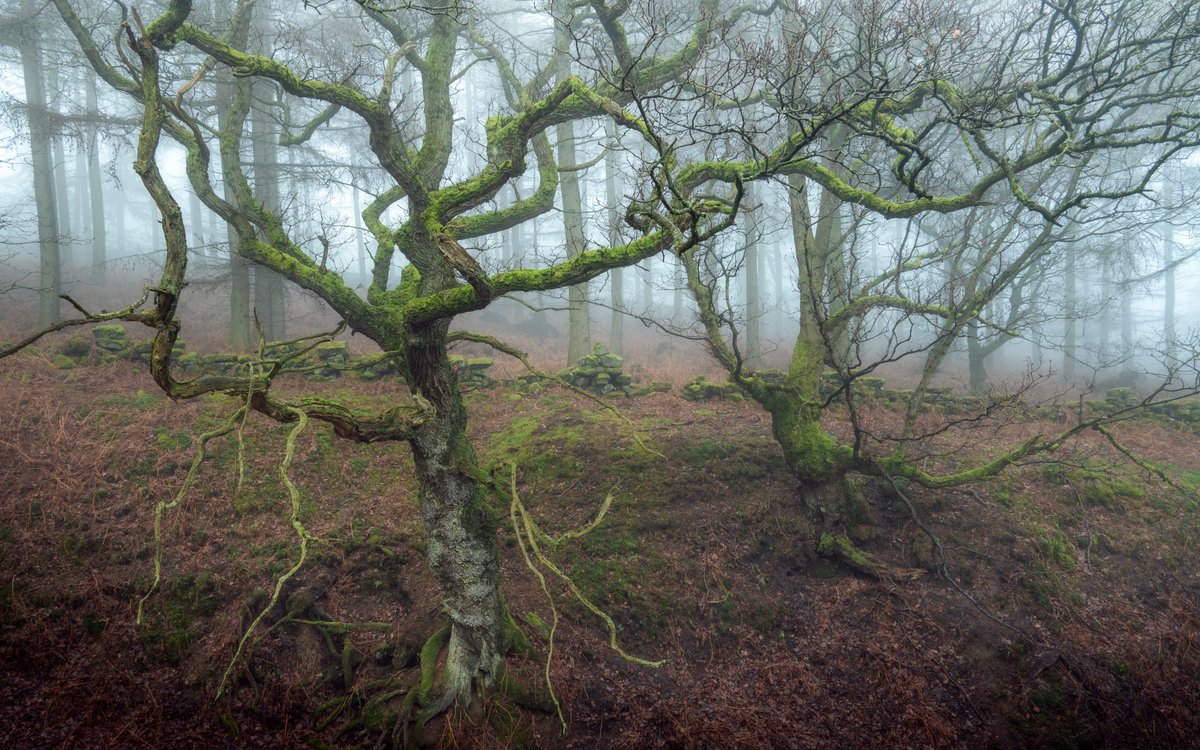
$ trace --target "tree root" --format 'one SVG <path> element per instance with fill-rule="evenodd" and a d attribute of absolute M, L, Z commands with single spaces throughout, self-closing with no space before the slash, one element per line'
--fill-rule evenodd
<path fill-rule="evenodd" d="M 881 561 L 873 555 L 860 549 L 844 534 L 826 532 L 821 535 L 817 550 L 818 554 L 835 559 L 853 571 L 866 575 L 893 580 L 913 580 L 924 575 L 928 571 L 918 568 L 908 568 L 891 566 Z"/>
<path fill-rule="evenodd" d="M 451 686 L 447 688 L 443 653 L 449 650 L 452 626 L 448 622 L 435 630 L 425 641 L 418 653 L 416 673 L 373 681 L 352 689 L 348 681 L 346 691 L 316 707 L 318 730 L 324 731 L 339 721 L 346 722 L 334 733 L 333 742 L 337 743 L 352 735 L 358 735 L 358 746 L 398 749 L 416 747 L 430 739 L 424 736 L 429 723 L 454 707 L 458 692 Z M 503 665 L 491 689 L 476 693 L 476 700 L 487 702 L 498 710 L 488 712 L 486 720 L 495 726 L 496 732 L 511 733 L 513 729 L 512 717 L 518 708 L 549 713 L 555 710 L 552 702 L 521 684 Z M 511 652 L 529 653 L 530 642 L 510 616 L 507 637 Z M 289 616 L 287 621 L 318 626 L 330 625 L 334 631 L 344 635 L 357 624 L 307 620 Z M 362 627 L 373 629 L 380 623 L 362 623 Z M 348 636 L 342 643 L 349 645 Z"/>

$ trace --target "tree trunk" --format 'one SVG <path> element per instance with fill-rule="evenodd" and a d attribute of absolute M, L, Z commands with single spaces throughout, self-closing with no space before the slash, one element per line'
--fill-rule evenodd
<path fill-rule="evenodd" d="M 967 325 L 968 364 L 969 374 L 969 388 L 973 394 L 982 394 L 986 389 L 988 378 L 986 367 L 987 351 L 979 337 L 980 323 L 976 320 L 972 320 Z"/>
<path fill-rule="evenodd" d="M 230 271 L 229 344 L 235 351 L 244 352 L 249 351 L 254 337 L 251 309 L 251 264 L 238 253 L 240 239 L 233 224 L 226 222 L 226 237 Z M 234 78 L 230 72 L 222 71 L 218 80 L 216 110 L 219 130 L 223 133 L 235 125 L 240 131 L 241 123 L 231 123 L 231 103 L 239 87 L 245 87 L 251 85 L 248 80 Z M 223 173 L 227 171 L 224 163 L 226 159 L 241 161 L 241 154 L 227 153 L 224 148 L 221 153 Z M 224 200 L 236 203 L 237 199 L 226 181 Z M 243 26 L 232 41 L 239 45 L 245 43 L 245 31 Z M 234 6 L 230 3 L 225 12 L 232 14 Z"/>
<path fill-rule="evenodd" d="M 560 192 L 562 200 L 566 253 L 568 258 L 573 258 L 585 251 L 586 241 L 578 171 L 572 171 L 560 173 Z M 568 293 L 569 305 L 569 332 L 567 362 L 572 366 L 591 351 L 590 322 L 588 303 L 588 285 L 584 283 L 571 286 Z M 557 2 L 556 49 L 558 56 L 556 79 L 559 83 L 566 81 L 571 74 L 568 52 L 570 40 L 564 17 L 565 11 L 561 2 Z M 577 163 L 573 122 L 567 121 L 556 126 L 557 151 L 559 166 L 563 168 L 575 167 Z"/>
<path fill-rule="evenodd" d="M 58 230 L 61 237 L 69 238 L 73 235 L 70 217 L 70 206 L 65 152 L 62 135 L 56 127 L 50 129 L 50 139 L 52 155 L 52 167 Z M 57 103 L 61 96 L 59 68 L 52 62 L 46 67 L 48 90 L 47 108 L 55 114 L 59 115 Z M 60 241 L 60 264 L 71 265 L 71 247 L 70 242 L 64 249 Z"/>
<path fill-rule="evenodd" d="M 653 258 L 648 258 L 643 261 L 641 269 L 642 304 L 643 314 L 650 315 L 654 309 Z"/>
<path fill-rule="evenodd" d="M 93 73 L 89 70 L 85 72 L 86 104 L 87 111 L 92 121 L 88 129 L 88 172 L 92 238 L 91 278 L 94 283 L 105 283 L 106 277 L 107 235 L 106 231 L 104 193 L 99 154 L 98 128 L 97 123 L 99 116 L 95 78 Z"/>
<path fill-rule="evenodd" d="M 607 241 L 610 247 L 620 244 L 620 228 L 621 214 L 617 207 L 621 189 L 618 184 L 619 177 L 616 165 L 616 153 L 617 144 L 615 124 L 609 119 L 606 123 L 607 147 L 605 158 L 606 180 L 605 180 L 608 221 Z M 624 276 L 622 267 L 609 272 L 610 280 L 611 303 L 610 350 L 618 355 L 623 354 L 624 315 Z"/>
<path fill-rule="evenodd" d="M 252 150 L 255 198 L 265 210 L 277 214 L 281 211 L 280 186 L 277 146 L 277 134 L 271 116 L 260 102 L 265 92 L 260 91 L 251 111 Z M 286 336 L 285 291 L 282 276 L 260 265 L 253 268 L 254 278 L 254 310 L 265 337 L 270 341 L 282 340 Z"/>
<path fill-rule="evenodd" d="M 192 227 L 190 236 L 188 238 L 190 250 L 202 257 L 207 256 L 207 251 L 204 230 L 203 205 L 194 190 L 189 193 L 189 209 L 191 217 L 190 226 Z"/>
<path fill-rule="evenodd" d="M 1121 299 L 1121 350 L 1120 355 L 1123 361 L 1123 367 L 1127 369 L 1133 366 L 1132 358 L 1134 351 L 1133 316 L 1132 304 L 1133 300 L 1133 289 L 1131 267 L 1132 261 L 1127 260 L 1121 263 L 1120 295 Z"/>
<path fill-rule="evenodd" d="M 72 199 L 74 203 L 74 211 L 77 217 L 77 230 L 72 233 L 80 241 L 81 245 L 76 261 L 80 267 L 86 266 L 88 259 L 83 258 L 82 241 L 92 236 L 91 224 L 92 220 L 89 196 L 89 177 L 85 150 L 78 145 L 73 149 L 72 190 Z"/>
<path fill-rule="evenodd" d="M 438 711 L 456 701 L 467 707 L 476 678 L 488 687 L 498 678 L 507 648 L 507 616 L 499 590 L 500 569 L 496 538 L 496 522 L 480 483 L 470 475 L 476 466 L 476 455 L 466 436 L 466 414 L 446 351 L 447 320 L 410 335 L 406 349 L 413 392 L 432 404 L 436 415 L 425 422 L 411 441 L 418 480 L 421 509 L 428 534 L 428 555 L 431 571 L 443 589 L 445 610 L 452 625 L 442 685 L 442 696 L 434 707 Z"/>
<path fill-rule="evenodd" d="M 33 176 L 40 260 L 39 301 L 39 325 L 48 326 L 60 320 L 61 267 L 60 250 L 60 229 L 54 189 L 54 166 L 51 158 L 50 131 L 47 114 L 47 102 L 34 8 L 32 0 L 25 0 L 22 7 L 28 15 L 19 35 L 18 47 L 22 64 L 30 133 L 31 167 Z"/>
<path fill-rule="evenodd" d="M 356 288 L 361 289 L 364 298 L 370 283 L 367 268 L 367 253 L 365 239 L 366 230 L 363 223 L 359 191 L 356 184 L 352 188 L 352 206 L 354 217 L 354 231 L 356 239 L 358 281 Z"/>
<path fill-rule="evenodd" d="M 743 201 L 750 209 L 747 214 L 745 228 L 745 251 L 743 272 L 745 281 L 746 349 L 745 355 L 748 363 L 757 367 L 762 352 L 761 337 L 762 310 L 760 288 L 760 265 L 758 215 L 754 205 L 754 199 L 758 192 L 751 184 L 747 184 Z"/>
<path fill-rule="evenodd" d="M 1175 235 L 1173 221 L 1167 220 L 1162 227 L 1164 283 L 1163 332 L 1168 367 L 1172 366 L 1178 350 L 1175 313 L 1176 301 L 1175 268 Z M 1175 198 L 1174 184 L 1170 180 L 1170 171 L 1168 171 L 1167 182 L 1164 190 L 1166 203 L 1171 207 Z"/>
<path fill-rule="evenodd" d="M 1112 310 L 1114 299 L 1112 278 L 1113 266 L 1112 250 L 1101 257 L 1101 312 L 1097 335 L 1098 367 L 1105 368 L 1110 366 L 1112 329 L 1114 322 Z"/>
<path fill-rule="evenodd" d="M 1069 380 L 1075 376 L 1078 353 L 1078 343 L 1077 320 L 1078 311 L 1077 292 L 1077 257 L 1073 243 L 1067 243 L 1064 255 L 1064 314 L 1065 318 L 1063 375 Z"/>
<path fill-rule="evenodd" d="M 671 320 L 677 326 L 681 326 L 685 323 L 684 290 L 686 285 L 684 268 L 682 260 L 676 259 L 676 263 L 674 272 L 675 278 Z"/>
<path fill-rule="evenodd" d="M 777 241 L 773 243 L 774 281 L 774 297 L 773 302 L 775 313 L 774 337 L 783 340 L 787 334 L 787 318 L 783 303 L 785 296 L 784 270 L 785 266 L 785 243 Z"/>
<path fill-rule="evenodd" d="M 563 206 L 564 223 L 567 257 L 572 259 L 582 253 L 586 246 L 578 173 L 566 172 L 560 176 L 560 188 Z M 591 351 L 590 324 L 587 284 L 577 284 L 569 287 L 569 321 L 568 364 L 574 364 Z M 576 162 L 573 127 L 571 123 L 556 126 L 559 164 L 565 166 L 573 166 Z"/>

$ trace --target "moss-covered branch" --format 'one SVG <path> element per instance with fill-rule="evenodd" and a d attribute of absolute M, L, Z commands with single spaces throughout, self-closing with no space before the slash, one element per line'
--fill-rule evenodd
<path fill-rule="evenodd" d="M 543 291 L 557 289 L 590 280 L 614 268 L 630 265 L 672 247 L 674 239 L 669 232 L 659 231 L 637 239 L 625 245 L 588 250 L 573 258 L 545 269 L 526 269 L 503 272 L 490 277 L 493 296 L 514 292 Z M 482 308 L 489 302 L 469 286 L 464 285 L 412 299 L 403 309 L 403 317 L 410 326 Z"/>
<path fill-rule="evenodd" d="M 184 41 L 234 69 L 237 74 L 245 76 L 260 76 L 276 81 L 290 94 L 309 99 L 316 99 L 339 105 L 357 113 L 366 120 L 377 121 L 386 119 L 388 113 L 377 101 L 347 84 L 304 78 L 287 66 L 268 57 L 246 53 L 225 42 L 197 26 L 185 23 L 177 29 L 174 36 L 179 41 Z"/>

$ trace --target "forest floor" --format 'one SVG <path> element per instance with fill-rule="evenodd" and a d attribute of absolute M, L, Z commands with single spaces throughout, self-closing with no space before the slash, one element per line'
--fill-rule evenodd
<path fill-rule="evenodd" d="M 551 579 L 558 614 L 550 674 L 567 723 L 565 733 L 554 714 L 507 712 L 497 700 L 488 721 L 457 714 L 426 729 L 430 737 L 451 747 L 680 748 L 1185 747 L 1200 744 L 1200 515 L 1196 499 L 1146 476 L 1099 438 L 1082 438 L 1054 462 L 1020 467 L 996 480 L 954 490 L 893 493 L 872 490 L 859 544 L 890 564 L 929 571 L 909 582 L 862 576 L 815 554 L 816 539 L 761 411 L 746 402 L 691 403 L 669 392 L 614 402 L 623 418 L 559 388 L 524 397 L 502 387 L 467 394 L 473 439 L 483 460 L 515 475 L 522 500 L 550 535 L 586 525 L 611 492 L 612 504 L 598 528 L 548 553 L 617 625 L 621 645 L 631 654 L 665 662 L 658 669 L 628 663 L 610 649 L 604 624 Z M 216 439 L 190 493 L 162 518 L 162 579 L 137 626 L 134 612 L 154 577 L 154 507 L 178 492 L 202 432 L 220 423 L 237 405 L 221 396 L 174 404 L 159 394 L 143 368 L 127 362 L 57 370 L 43 357 L 28 354 L 0 362 L 0 744 L 14 748 L 372 747 L 373 736 L 339 730 L 370 700 L 385 691 L 388 676 L 414 674 L 419 647 L 438 625 L 439 596 L 427 569 L 410 456 L 403 445 L 351 445 L 317 425 L 300 434 L 289 476 L 300 489 L 300 518 L 316 541 L 219 701 L 215 691 L 247 626 L 268 599 L 274 581 L 300 554 L 279 470 L 288 428 L 252 416 L 244 430 L 242 479 L 236 438 Z M 523 558 L 505 508 L 498 508 L 507 602 L 536 645 L 536 657 L 515 667 L 526 684 L 541 690 L 552 608 Z M 1187 485 L 1200 484 L 1200 455 L 1192 431 L 1149 421 L 1121 423 L 1118 437 Z M 977 429 L 959 452 L 930 460 L 965 463 L 1061 425 L 1026 422 Z M 321 387 L 365 407 L 395 398 L 394 384 L 342 380 Z M 301 619 L 358 624 L 338 629 L 294 622 Z M 331 718 L 348 692 L 356 699 Z"/>

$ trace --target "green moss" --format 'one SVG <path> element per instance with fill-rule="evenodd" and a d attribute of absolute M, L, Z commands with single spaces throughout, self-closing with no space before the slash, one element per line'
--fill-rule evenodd
<path fill-rule="evenodd" d="M 773 427 L 789 468 L 796 477 L 806 482 L 821 483 L 834 478 L 841 467 L 847 464 L 849 457 L 848 449 L 841 446 L 814 420 L 801 419 L 793 415 L 777 417 L 773 414 Z"/>
<path fill-rule="evenodd" d="M 1114 510 L 1122 508 L 1124 499 L 1143 499 L 1146 494 L 1143 488 L 1123 480 L 1092 480 L 1084 484 L 1082 491 L 1084 502 L 1089 505 Z"/>
<path fill-rule="evenodd" d="M 148 393 L 139 389 L 134 396 L 118 395 L 107 396 L 97 400 L 101 405 L 137 411 L 146 411 L 163 401 L 167 397 L 158 393 Z"/>
<path fill-rule="evenodd" d="M 451 625 L 445 624 L 429 637 L 421 649 L 419 657 L 420 669 L 420 679 L 417 694 L 420 705 L 428 705 L 432 696 L 436 674 L 436 666 L 439 654 L 448 643 L 451 635 Z"/>
<path fill-rule="evenodd" d="M 1031 529 L 1038 540 L 1039 547 L 1046 559 L 1064 571 L 1074 570 L 1077 564 L 1077 560 L 1074 546 L 1062 532 L 1057 530 L 1046 530 L 1036 526 Z"/>
<path fill-rule="evenodd" d="M 149 651 L 168 663 L 177 664 L 187 655 L 202 631 L 201 619 L 211 617 L 219 607 L 222 598 L 218 596 L 217 582 L 212 574 L 187 574 L 164 582 L 161 586 L 159 592 L 148 601 L 145 622 L 140 633 L 143 644 Z"/>
<path fill-rule="evenodd" d="M 153 431 L 157 442 L 160 448 L 170 451 L 177 450 L 184 450 L 191 447 L 192 443 L 192 439 L 190 433 L 186 430 L 177 430 L 173 431 L 165 427 L 156 427 Z"/>

